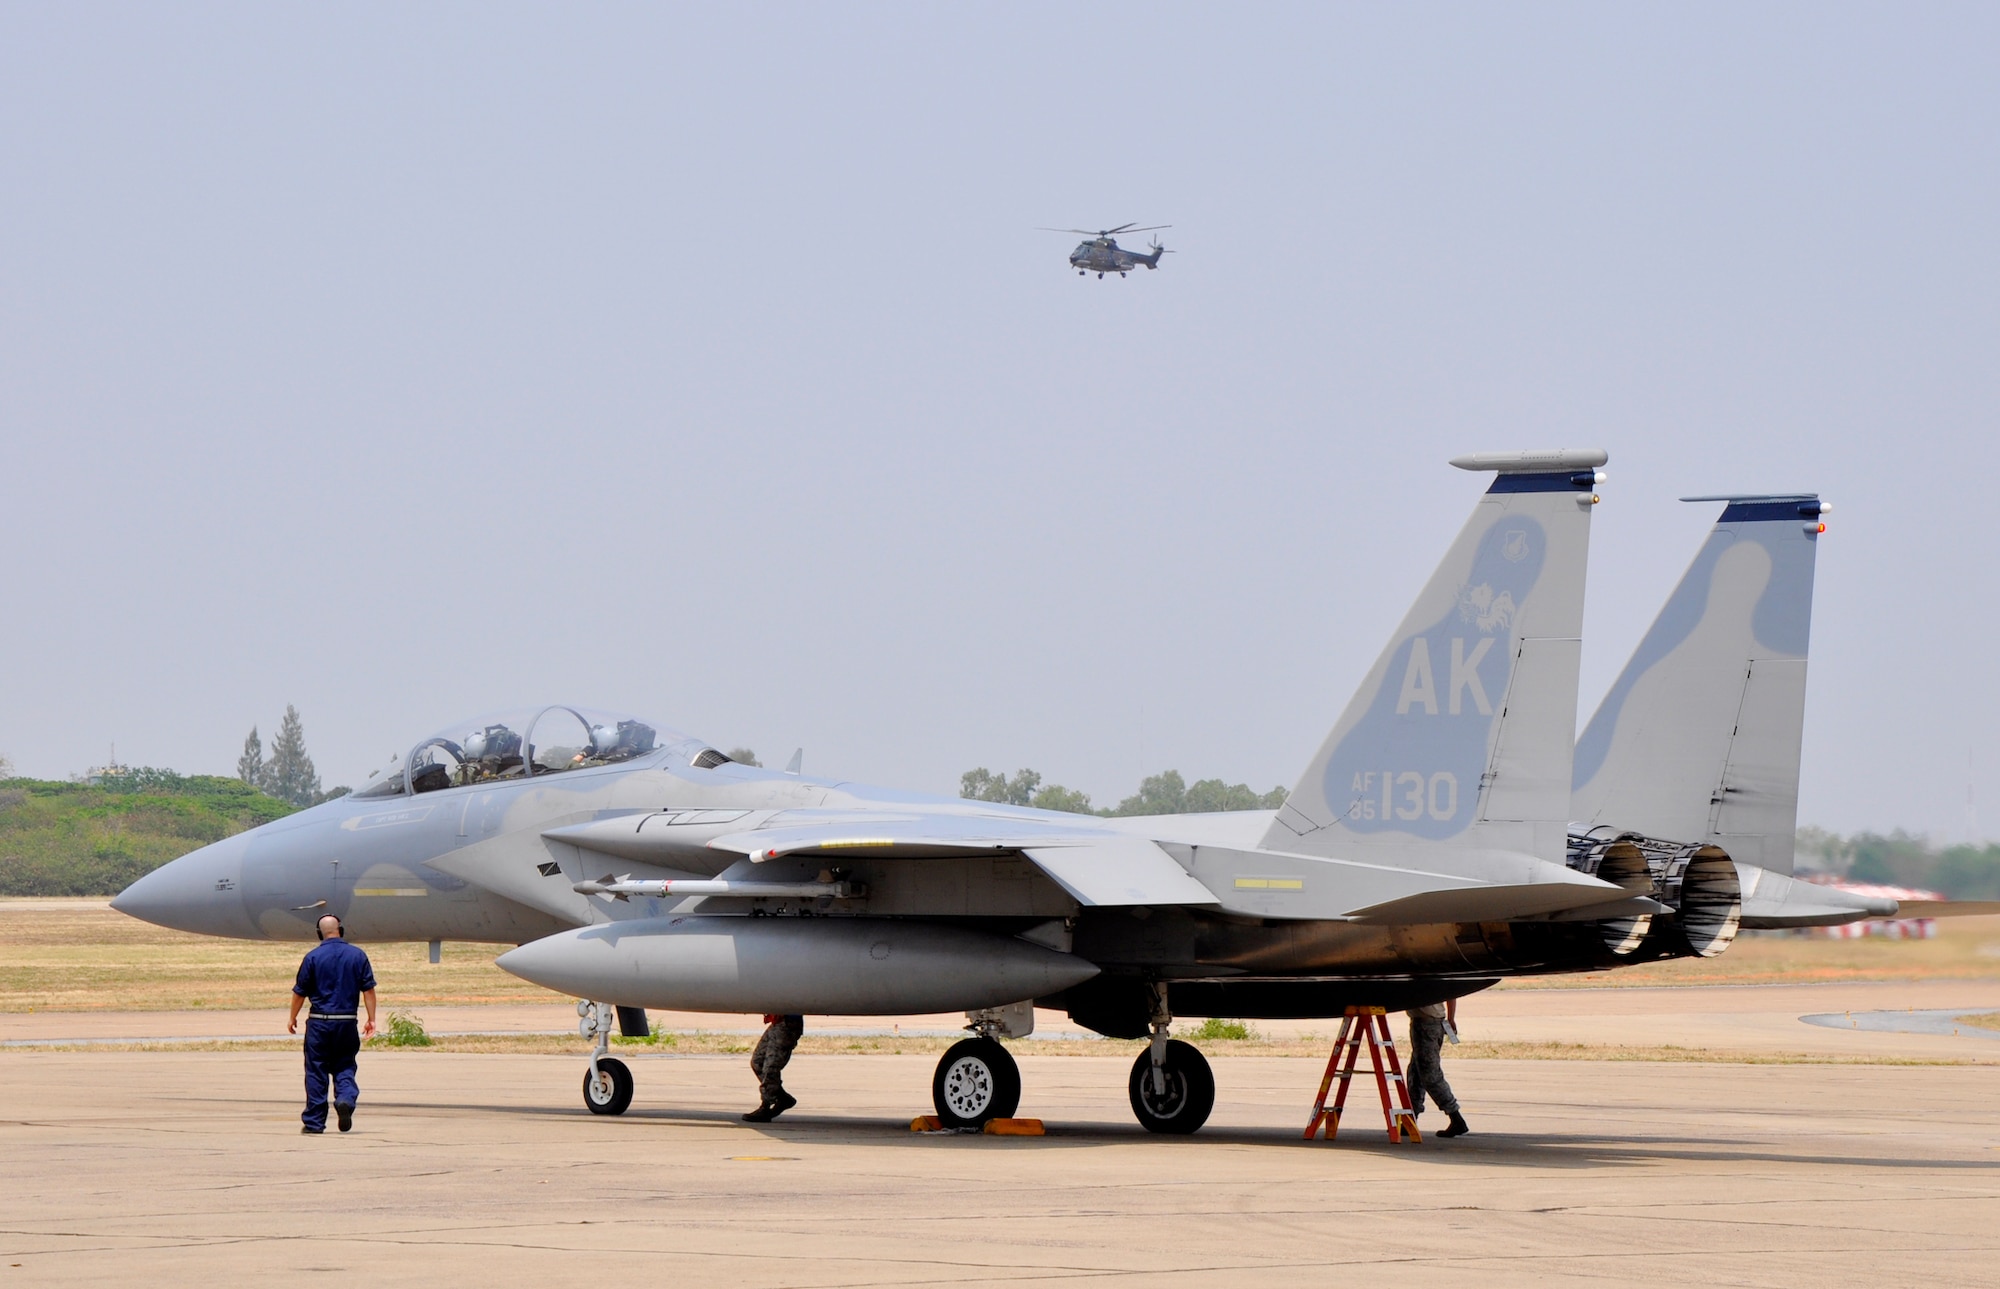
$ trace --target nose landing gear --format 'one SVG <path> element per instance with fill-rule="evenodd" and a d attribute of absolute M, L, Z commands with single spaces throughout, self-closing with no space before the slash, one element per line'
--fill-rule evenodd
<path fill-rule="evenodd" d="M 625 1062 L 607 1055 L 614 1008 L 606 1004 L 582 1000 L 577 1003 L 580 1037 L 596 1041 L 583 1080 L 583 1099 L 590 1113 L 602 1115 L 620 1115 L 628 1109 L 634 1093 L 634 1078 Z"/>

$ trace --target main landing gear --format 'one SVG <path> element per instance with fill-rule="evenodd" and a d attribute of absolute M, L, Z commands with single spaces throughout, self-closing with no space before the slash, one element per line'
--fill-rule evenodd
<path fill-rule="evenodd" d="M 614 1010 L 610 1005 L 583 1000 L 577 1003 L 580 1036 L 595 1043 L 583 1081 L 583 1099 L 591 1114 L 620 1115 L 629 1108 L 634 1092 L 634 1080 L 628 1066 L 622 1061 L 607 1055 Z"/>
<path fill-rule="evenodd" d="M 996 1039 L 983 1035 L 960 1041 L 947 1050 L 933 1074 L 933 1104 L 942 1127 L 954 1129 L 980 1128 L 991 1119 L 1012 1118 L 1019 1104 L 1022 1083 L 1016 1061 Z"/>
<path fill-rule="evenodd" d="M 1012 1118 L 1019 1106 L 1023 1086 L 1019 1067 L 998 1037 L 1026 1037 L 1033 1029 L 1033 1005 L 1026 1003 L 967 1013 L 971 1036 L 953 1045 L 937 1064 L 932 1081 L 933 1106 L 944 1128 L 978 1130 L 991 1120 Z M 1128 1080 L 1128 1099 L 1139 1122 L 1149 1133 L 1189 1135 L 1202 1127 L 1214 1106 L 1215 1082 L 1210 1065 L 1195 1046 L 1169 1037 L 1171 1020 L 1165 984 L 1154 985 L 1150 1041 L 1134 1060 Z M 594 1043 L 582 1084 L 584 1105 L 592 1114 L 616 1116 L 628 1110 L 634 1095 L 634 1078 L 626 1063 L 607 1054 L 615 1015 L 613 1006 L 584 1000 L 577 1003 L 580 1036 Z"/>
<path fill-rule="evenodd" d="M 1184 1135 L 1198 1131 L 1212 1111 L 1215 1093 L 1214 1075 L 1207 1061 L 1194 1046 L 1168 1037 L 1172 1017 L 1167 1005 L 1166 985 L 1155 983 L 1149 1047 L 1136 1058 L 1127 1084 L 1130 1103 L 1141 1125 L 1152 1133 Z"/>
<path fill-rule="evenodd" d="M 942 1126 L 949 1129 L 979 1129 L 990 1120 L 1012 1118 L 1018 1108 L 1022 1084 L 1017 1062 L 998 1040 L 998 1035 L 1021 1038 L 1033 1030 L 1033 1005 L 1029 1001 L 1006 1007 L 967 1012 L 967 1027 L 975 1036 L 956 1043 L 944 1054 L 935 1070 L 932 1083 L 934 1109 Z"/>

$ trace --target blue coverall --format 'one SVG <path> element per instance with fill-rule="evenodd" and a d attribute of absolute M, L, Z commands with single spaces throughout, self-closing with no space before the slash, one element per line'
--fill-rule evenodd
<path fill-rule="evenodd" d="M 362 994 L 377 987 L 366 952 L 337 937 L 321 941 L 302 961 L 293 992 L 309 1001 L 310 1009 L 304 1040 L 306 1106 L 301 1119 L 306 1128 L 323 1132 L 328 1110 L 327 1083 L 332 1080 L 334 1103 L 352 1106 L 358 1098 L 356 1071 L 360 1040 L 358 1012 Z"/>

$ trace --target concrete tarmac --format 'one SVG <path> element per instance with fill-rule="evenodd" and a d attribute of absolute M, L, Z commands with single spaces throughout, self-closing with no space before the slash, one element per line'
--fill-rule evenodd
<path fill-rule="evenodd" d="M 1476 1133 L 1459 1141 L 1390 1146 L 1366 1086 L 1335 1144 L 1299 1140 L 1321 1063 L 1285 1057 L 1217 1056 L 1218 1106 L 1208 1128 L 1191 1139 L 1149 1138 L 1131 1119 L 1124 1082 L 1138 1044 L 1110 1045 L 1106 1056 L 1037 1056 L 1023 1043 L 1024 1114 L 1045 1118 L 1051 1135 L 1037 1139 L 912 1135 L 907 1120 L 928 1109 L 932 1056 L 800 1056 L 786 1074 L 802 1106 L 767 1128 L 739 1122 L 755 1091 L 743 1057 L 631 1055 L 639 1092 L 626 1117 L 594 1118 L 580 1106 L 580 1057 L 370 1051 L 361 1061 L 362 1104 L 353 1134 L 299 1135 L 299 1058 L 264 1052 L 0 1051 L 0 1284 L 571 1284 L 675 1280 L 706 1285 L 825 1286 L 1068 1281 L 1189 1285 L 1425 1284 L 1920 1285 L 1986 1283 L 2000 1253 L 2000 1109 L 1991 1065 L 1781 1064 L 1446 1060 Z M 1875 1034 L 1873 1041 L 1949 1045 L 1948 1036 Z M 1789 1047 L 1790 1028 L 1764 1038 Z"/>

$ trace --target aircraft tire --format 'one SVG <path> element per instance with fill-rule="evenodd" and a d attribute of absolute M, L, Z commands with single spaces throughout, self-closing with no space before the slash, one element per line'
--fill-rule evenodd
<path fill-rule="evenodd" d="M 1168 1040 L 1164 1071 L 1167 1088 L 1164 1096 L 1155 1095 L 1152 1079 L 1153 1072 L 1150 1048 L 1141 1050 L 1132 1068 L 1128 1086 L 1129 1099 L 1139 1123 L 1150 1132 L 1174 1135 L 1192 1134 L 1204 1124 L 1214 1105 L 1215 1087 L 1212 1069 L 1196 1047 L 1178 1040 Z"/>
<path fill-rule="evenodd" d="M 978 1128 L 993 1119 L 1012 1117 L 1019 1105 L 1021 1080 L 1017 1064 L 1002 1044 L 992 1038 L 974 1037 L 955 1044 L 941 1058 L 933 1077 L 933 1104 L 940 1121 L 945 1128 Z"/>
<path fill-rule="evenodd" d="M 592 1114 L 617 1115 L 624 1113 L 632 1101 L 634 1090 L 633 1076 L 624 1062 L 615 1058 L 606 1057 L 598 1059 L 597 1068 L 609 1083 L 608 1089 L 594 1075 L 590 1068 L 586 1067 L 583 1082 L 584 1102 Z"/>

